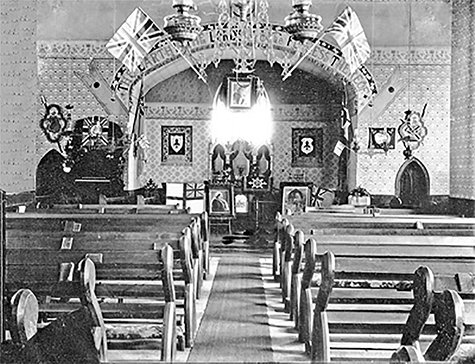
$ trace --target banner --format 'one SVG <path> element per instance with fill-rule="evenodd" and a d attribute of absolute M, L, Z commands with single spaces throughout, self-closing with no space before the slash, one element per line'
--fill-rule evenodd
<path fill-rule="evenodd" d="M 347 7 L 324 33 L 328 34 L 333 37 L 342 51 L 343 55 L 349 66 L 351 75 L 369 58 L 371 50 L 365 35 L 364 30 L 355 12 L 349 7 Z"/>
<path fill-rule="evenodd" d="M 160 38 L 166 35 L 141 8 L 136 8 L 133 12 L 116 32 L 111 40 L 107 43 L 106 48 L 113 56 L 121 61 L 133 74 L 137 71 L 143 60 Z"/>

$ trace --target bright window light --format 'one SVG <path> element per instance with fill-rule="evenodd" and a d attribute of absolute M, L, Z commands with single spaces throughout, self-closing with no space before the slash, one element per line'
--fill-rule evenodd
<path fill-rule="evenodd" d="M 254 145 L 259 145 L 269 143 L 271 139 L 273 131 L 273 122 L 271 116 L 270 104 L 264 89 L 258 96 L 255 105 L 249 109 L 228 109 L 224 103 L 220 100 L 215 100 L 211 122 L 211 131 L 214 141 L 223 144 L 232 143 L 237 140 L 242 140 L 247 141 Z"/>

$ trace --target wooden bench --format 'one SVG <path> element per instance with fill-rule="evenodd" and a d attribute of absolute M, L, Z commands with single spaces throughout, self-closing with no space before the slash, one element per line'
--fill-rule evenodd
<path fill-rule="evenodd" d="M 307 229 L 316 235 L 307 235 L 307 238 L 311 236 L 318 240 L 318 252 L 332 251 L 336 256 L 340 264 L 346 264 L 344 269 L 351 271 L 354 266 L 366 266 L 366 273 L 373 272 L 378 272 L 385 269 L 385 258 L 393 260 L 396 265 L 402 267 L 406 275 L 411 274 L 419 265 L 428 264 L 436 270 L 435 286 L 438 291 L 446 289 L 457 289 L 457 274 L 472 274 L 475 263 L 475 243 L 472 237 L 466 236 L 459 237 L 447 236 L 416 236 L 412 235 L 404 236 L 385 236 L 378 234 L 369 236 L 341 235 L 324 234 L 328 228 L 319 226 L 319 230 Z M 314 222 L 300 221 L 297 216 L 289 218 L 276 214 L 276 241 L 273 255 L 274 259 L 274 275 L 280 274 L 284 307 L 299 330 L 299 338 L 307 343 L 307 350 L 310 346 L 309 320 L 301 317 L 301 311 L 308 312 L 309 307 L 313 307 L 312 301 L 305 298 L 304 291 L 311 287 L 312 275 L 304 277 L 305 256 L 304 249 L 305 234 L 294 228 L 290 220 L 294 221 L 301 226 L 313 226 Z M 356 235 L 359 230 L 355 228 L 352 232 Z M 276 265 L 282 261 L 280 268 Z M 471 232 L 469 225 L 466 229 Z M 314 294 L 313 299 L 318 300 Z M 370 229 L 377 230 L 374 226 Z"/>
<path fill-rule="evenodd" d="M 98 262 L 96 290 L 108 329 L 108 348 L 114 350 L 160 350 L 163 358 L 171 359 L 176 349 L 176 310 L 175 287 L 173 281 L 173 250 L 166 242 L 162 244 L 149 243 L 149 251 L 128 250 L 118 244 L 112 249 L 100 249 L 100 253 L 96 253 L 92 249 L 83 250 L 79 240 L 75 242 L 76 249 L 58 249 L 57 241 L 53 249 L 43 241 L 37 242 L 36 248 L 26 248 L 17 241 L 13 240 L 12 245 L 7 242 L 7 287 L 9 292 L 22 285 L 27 285 L 40 299 L 41 322 L 49 322 L 59 314 L 70 310 L 70 302 L 63 298 L 68 295 L 63 287 L 73 275 L 76 258 L 85 255 Z M 138 332 L 137 328 L 147 327 L 152 334 L 144 338 L 134 336 Z M 59 267 L 60 281 L 57 284 Z M 59 286 L 61 294 L 57 294 Z M 59 299 L 55 300 L 56 295 Z"/>
<path fill-rule="evenodd" d="M 285 243 L 284 242 L 284 233 L 286 226 L 290 223 L 288 219 L 284 219 L 281 214 L 277 211 L 275 219 L 276 229 L 276 235 L 274 240 L 273 253 L 273 275 L 275 280 L 279 281 L 280 279 L 282 268 L 282 253 L 283 255 L 282 247 Z"/>
<path fill-rule="evenodd" d="M 63 276 L 58 280 L 58 274 L 50 275 L 39 273 L 48 263 L 39 259 L 32 262 L 22 263 L 7 258 L 8 264 L 5 293 L 11 308 L 7 323 L 7 332 L 15 346 L 15 350 L 9 352 L 20 362 L 40 362 L 54 360 L 61 362 L 70 362 L 81 360 L 88 363 L 107 360 L 107 343 L 105 339 L 105 330 L 100 310 L 94 293 L 95 277 L 94 263 L 88 258 L 83 258 L 75 269 L 70 270 L 71 276 L 67 278 Z M 10 268 L 17 265 L 23 266 L 13 277 Z M 39 288 L 40 293 L 36 295 L 31 292 L 33 287 Z M 46 316 L 54 316 L 54 320 L 45 320 Z M 14 289 L 23 284 L 26 288 Z M 40 279 L 44 280 L 42 287 Z"/>
<path fill-rule="evenodd" d="M 463 263 L 459 258 L 464 257 L 473 259 L 473 238 L 469 236 L 450 236 L 450 230 L 446 230 L 447 235 L 405 235 L 406 231 L 413 230 L 399 230 L 399 235 L 383 235 L 379 233 L 374 235 L 359 235 L 359 229 L 355 228 L 345 234 L 328 234 L 326 228 L 312 229 L 316 223 L 312 220 L 308 221 L 308 215 L 299 215 L 307 218 L 300 219 L 296 217 L 288 218 L 277 213 L 276 220 L 277 232 L 273 255 L 274 276 L 281 274 L 281 286 L 286 309 L 293 315 L 292 310 L 289 305 L 293 306 L 295 300 L 291 300 L 291 293 L 296 291 L 291 286 L 296 279 L 291 277 L 297 273 L 302 263 L 292 263 L 294 251 L 298 248 L 294 241 L 293 232 L 299 230 L 305 232 L 305 236 L 314 236 L 319 242 L 319 251 L 339 249 L 339 253 L 346 251 L 350 252 L 358 250 L 365 254 L 361 247 L 366 247 L 373 250 L 384 251 L 389 245 L 403 251 L 408 247 L 414 251 L 429 249 L 433 250 L 433 259 L 438 253 L 440 259 L 445 260 L 452 257 Z M 460 272 L 468 273 L 470 261 L 464 264 Z M 370 230 L 379 231 L 378 226 L 374 225 Z M 455 270 L 451 276 L 452 281 L 454 274 L 459 272 Z M 450 251 L 449 255 L 444 256 L 446 251 Z M 293 274 L 288 273 L 293 269 Z M 419 264 L 425 264 L 422 260 Z M 467 232 L 472 230 L 467 228 Z M 298 226 L 304 230 L 298 229 Z M 291 233 L 286 231 L 290 229 Z M 301 259 L 301 253 L 298 258 Z M 429 232 L 432 230 L 424 230 Z"/>
<path fill-rule="evenodd" d="M 386 234 L 392 230 L 401 231 L 427 230 L 435 232 L 439 234 L 445 230 L 451 235 L 455 232 L 462 231 L 470 233 L 475 233 L 475 219 L 450 216 L 441 217 L 439 216 L 414 215 L 394 216 L 385 216 L 383 215 L 374 217 L 370 216 L 331 214 L 322 214 L 309 212 L 298 215 L 290 216 L 283 216 L 293 223 L 295 228 L 307 233 L 312 229 L 317 230 L 326 230 L 333 229 L 345 231 L 362 229 L 362 231 L 374 229 L 379 230 Z"/>
<path fill-rule="evenodd" d="M 195 260 L 200 260 L 199 270 L 200 270 L 199 278 L 200 282 L 206 275 L 207 270 L 209 267 L 209 220 L 206 212 L 199 214 L 158 215 L 154 214 L 133 215 L 125 214 L 99 214 L 90 212 L 86 214 L 38 213 L 31 212 L 26 214 L 12 213 L 7 213 L 7 229 L 12 229 L 35 232 L 40 231 L 61 231 L 66 228 L 66 222 L 72 226 L 81 226 L 81 231 L 85 232 L 102 233 L 107 232 L 124 233 L 156 233 L 158 237 L 163 238 L 170 237 L 179 238 L 184 228 L 189 225 L 194 221 L 198 228 L 198 239 L 196 242 L 199 248 L 193 248 L 192 252 Z"/>
<path fill-rule="evenodd" d="M 413 228 L 404 228 L 406 229 L 398 228 L 358 227 L 348 228 L 344 227 L 332 228 L 314 228 L 306 229 L 305 226 L 299 226 L 305 231 L 313 235 L 343 236 L 348 235 L 371 236 L 377 235 L 394 236 L 400 235 L 411 236 L 467 236 L 471 237 L 475 236 L 475 230 L 467 228 L 458 228 L 446 229 L 440 228 L 422 229 L 418 229 L 414 226 Z"/>
<path fill-rule="evenodd" d="M 128 273 L 130 280 L 135 276 L 150 277 L 156 274 L 154 257 L 157 249 L 166 244 L 173 246 L 175 253 L 175 280 L 177 285 L 178 306 L 187 347 L 192 346 L 196 328 L 196 300 L 199 296 L 200 283 L 203 273 L 202 251 L 199 244 L 210 244 L 200 237 L 200 231 L 206 233 L 206 214 L 203 218 L 204 223 L 195 217 L 184 219 L 180 216 L 172 216 L 161 222 L 168 228 L 168 232 L 156 232 L 157 219 L 136 219 L 132 216 L 112 215 L 74 216 L 76 222 L 64 222 L 64 215 L 41 215 L 41 217 L 26 214 L 20 217 L 11 215 L 7 220 L 8 224 L 7 235 L 11 245 L 22 247 L 36 246 L 34 238 L 41 238 L 41 247 L 45 249 L 57 249 L 65 244 L 72 251 L 79 251 L 97 258 L 99 284 L 98 295 L 104 299 L 111 294 L 116 297 L 132 296 L 135 291 L 129 286 L 123 289 L 118 286 L 104 290 L 104 285 L 108 282 L 124 278 Z M 176 218 L 179 223 L 189 223 L 189 228 L 170 230 L 170 226 L 177 223 Z M 66 225 L 78 228 L 76 232 L 64 233 L 59 230 Z M 143 289 L 138 293 L 150 297 L 154 290 Z M 110 316 L 105 309 L 106 320 Z M 186 239 L 181 239 L 186 234 Z M 194 251 L 196 256 L 191 256 Z"/>
<path fill-rule="evenodd" d="M 426 292 L 437 292 L 433 297 L 441 297 L 448 302 L 455 302 L 453 312 L 460 313 L 459 297 L 455 290 L 448 290 L 447 277 L 454 274 L 450 263 L 440 265 L 438 259 L 429 252 L 426 257 L 416 256 L 416 250 L 394 251 L 389 247 L 371 252 L 364 249 L 349 251 L 350 243 L 340 250 L 335 248 L 322 254 L 325 248 L 320 246 L 315 239 L 309 238 L 304 245 L 306 260 L 301 279 L 299 314 L 299 339 L 303 342 L 313 361 L 352 360 L 367 362 L 371 360 L 388 360 L 400 345 L 400 339 L 405 327 L 414 328 L 414 323 L 405 324 L 412 309 L 419 313 L 420 302 L 416 305 L 411 293 L 413 287 L 429 287 Z M 430 313 L 435 310 L 436 318 L 426 322 L 428 316 L 418 320 L 426 323 L 421 335 L 412 334 L 413 342 L 420 341 L 420 352 L 435 350 L 428 348 L 433 339 L 440 342 L 442 338 L 435 339 L 436 327 L 448 326 L 438 319 L 443 311 L 440 307 L 449 307 L 448 303 L 444 305 L 434 305 L 424 309 Z M 473 342 L 475 331 L 472 308 L 469 304 L 465 315 L 471 315 L 472 319 L 466 322 L 464 341 Z M 426 260 L 436 271 L 435 281 L 432 273 L 423 274 L 420 278 L 420 264 Z M 421 283 L 413 283 L 415 270 L 417 279 L 424 279 Z M 414 296 L 418 298 L 422 295 L 415 289 Z M 467 269 L 473 266 L 473 261 L 466 265 Z M 453 322 L 460 322 L 460 314 Z M 426 355 L 433 360 L 436 356 Z M 432 271 L 426 266 L 424 271 Z M 403 340 L 403 345 L 407 344 L 408 340 Z"/>
<path fill-rule="evenodd" d="M 176 205 L 144 204 L 146 203 L 128 204 L 102 204 L 58 204 L 50 206 L 46 209 L 38 209 L 33 211 L 31 210 L 28 212 L 49 213 L 69 213 L 73 214 L 84 213 L 98 213 L 121 214 L 188 214 L 189 210 L 180 208 Z"/>
<path fill-rule="evenodd" d="M 66 305 L 64 299 L 59 303 L 39 304 L 30 290 L 20 290 L 13 298 L 13 312 L 16 319 L 12 325 L 12 336 L 24 349 L 20 351 L 22 362 L 37 362 L 40 358 L 49 362 L 64 362 L 99 363 L 99 360 L 94 360 L 94 356 L 84 339 L 79 339 L 87 332 L 93 332 L 94 334 L 90 341 L 97 348 L 98 354 L 95 354 L 101 362 L 122 362 L 110 358 L 110 349 L 114 349 L 114 340 L 110 341 L 112 346 L 107 347 L 101 309 L 95 294 L 95 276 L 94 263 L 88 257 L 80 265 L 80 280 L 84 288 L 81 300 L 81 308 L 72 312 L 67 312 L 71 305 Z M 153 362 L 161 361 L 170 362 L 174 359 L 176 348 L 176 308 L 174 298 L 174 289 L 172 271 L 173 263 L 172 250 L 168 245 L 162 249 L 163 265 L 162 277 L 165 299 L 162 316 L 160 345 L 161 353 Z M 47 325 L 40 329 L 36 335 L 32 336 L 37 330 L 36 319 L 40 310 L 49 309 L 53 311 L 61 312 Z M 26 315 L 25 311 L 37 308 L 33 315 Z M 137 359 L 135 363 L 149 363 L 152 361 Z M 155 315 L 155 321 L 159 322 L 159 316 Z M 136 358 L 141 358 L 139 353 Z"/>

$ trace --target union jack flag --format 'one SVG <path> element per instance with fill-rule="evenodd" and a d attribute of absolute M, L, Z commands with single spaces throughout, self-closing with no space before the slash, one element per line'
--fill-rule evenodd
<path fill-rule="evenodd" d="M 314 186 L 312 187 L 311 198 L 311 206 L 320 207 L 322 207 L 326 197 L 333 193 L 329 190 L 324 188 Z"/>
<path fill-rule="evenodd" d="M 202 183 L 186 183 L 185 186 L 185 200 L 199 200 L 204 199 L 204 184 Z"/>
<path fill-rule="evenodd" d="M 364 32 L 364 30 L 355 12 L 348 6 L 334 21 L 324 33 L 328 34 L 332 36 L 340 48 L 345 59 L 349 66 L 351 75 L 353 73 L 369 58 L 371 50 Z"/>
<path fill-rule="evenodd" d="M 189 209 L 189 213 L 200 213 L 205 210 L 204 201 L 204 183 L 166 183 L 166 204 L 173 205 L 178 205 L 178 208 L 184 208 Z"/>
<path fill-rule="evenodd" d="M 141 8 L 136 8 L 133 12 L 116 32 L 111 40 L 107 43 L 106 47 L 113 56 L 118 59 L 133 73 L 138 69 L 142 61 L 157 42 L 165 34 Z"/>
<path fill-rule="evenodd" d="M 82 118 L 82 136 L 81 147 L 89 146 L 92 147 L 107 146 L 109 143 L 109 123 L 108 119 L 103 117 L 97 116 Z"/>

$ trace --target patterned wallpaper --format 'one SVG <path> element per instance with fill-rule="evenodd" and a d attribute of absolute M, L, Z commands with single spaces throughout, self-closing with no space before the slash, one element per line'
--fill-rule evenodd
<path fill-rule="evenodd" d="M 367 65 L 381 88 L 398 64 L 401 71 L 401 77 L 411 81 L 410 86 L 402 90 L 393 101 L 378 118 L 363 118 L 358 121 L 358 132 L 361 149 L 357 157 L 357 166 L 356 184 L 364 186 L 374 194 L 393 194 L 396 174 L 404 161 L 401 142 L 386 154 L 367 151 L 368 127 L 397 127 L 404 112 L 410 106 L 412 110 L 421 111 L 426 102 L 428 105 L 425 120 L 430 131 L 424 143 L 414 154 L 428 169 L 431 181 L 431 194 L 449 194 L 449 142 L 450 52 L 446 49 L 412 49 L 411 66 L 407 66 L 407 48 L 390 49 L 376 49 Z M 341 92 L 341 86 L 332 86 L 329 80 L 323 80 L 302 71 L 297 72 L 283 84 L 280 78 L 280 71 L 271 67 L 265 62 L 259 62 L 256 73 L 264 79 L 265 86 L 276 109 L 274 118 L 277 122 L 273 139 L 275 184 L 287 180 L 290 173 L 305 173 L 309 180 L 333 189 L 338 187 L 336 172 L 338 158 L 332 154 L 332 144 L 340 131 L 332 121 L 337 120 L 338 106 L 335 102 Z M 148 92 L 146 99 L 149 110 L 146 132 L 150 143 L 143 183 L 151 178 L 157 182 L 200 181 L 208 177 L 208 153 L 210 134 L 208 122 L 211 99 L 221 79 L 230 69 L 230 64 L 223 61 L 223 67 L 211 70 L 209 88 L 199 80 L 191 70 L 184 71 L 162 82 Z M 117 67 L 98 42 L 74 42 L 69 44 L 61 42 L 40 42 L 38 46 L 40 91 L 47 99 L 64 105 L 73 100 L 73 119 L 94 115 L 106 115 L 98 102 L 74 73 L 86 70 L 91 57 L 96 59 L 105 78 L 110 82 Z M 324 168 L 291 168 L 291 129 L 298 127 L 327 125 L 325 137 Z M 160 164 L 160 125 L 175 125 L 193 125 L 193 166 L 164 166 Z M 38 129 L 37 161 L 54 146 L 43 137 Z M 117 117 L 119 125 L 125 126 L 126 117 Z M 313 105 L 325 105 L 309 109 L 298 105 Z"/>
<path fill-rule="evenodd" d="M 210 107 L 205 105 L 181 105 L 149 103 L 147 109 L 146 134 L 151 146 L 146 151 L 147 162 L 145 172 L 142 178 L 142 183 L 151 179 L 156 183 L 169 182 L 198 182 L 209 178 L 209 156 L 211 140 L 210 120 Z M 320 105 L 281 105 L 273 109 L 273 118 L 275 122 L 274 133 L 272 140 L 273 154 L 273 166 L 274 186 L 278 186 L 280 182 L 289 180 L 289 174 L 305 173 L 306 181 L 311 181 L 330 189 L 336 189 L 338 185 L 338 158 L 332 152 L 340 131 L 332 119 L 327 119 L 328 110 L 328 105 L 318 104 Z M 301 128 L 303 127 L 324 128 L 323 167 L 317 168 L 296 168 L 291 166 L 291 138 L 292 128 Z M 170 165 L 161 164 L 161 125 L 193 126 L 193 161 L 192 166 Z M 339 107 L 334 109 L 339 115 Z"/>
<path fill-rule="evenodd" d="M 395 177 L 404 160 L 401 143 L 386 155 L 378 152 L 370 153 L 366 147 L 368 140 L 368 127 L 386 126 L 397 127 L 404 112 L 408 107 L 419 112 L 427 102 L 426 121 L 429 133 L 423 145 L 413 153 L 428 169 L 431 181 L 431 194 L 449 194 L 449 147 L 450 51 L 443 48 L 413 49 L 409 68 L 407 58 L 407 49 L 380 48 L 374 50 L 372 58 L 366 63 L 379 85 L 383 85 L 398 64 L 401 69 L 401 77 L 411 81 L 409 88 L 401 91 L 380 117 L 360 119 L 358 127 L 361 149 L 358 155 L 357 184 L 362 185 L 375 194 L 393 194 Z M 159 166 L 160 158 L 148 155 L 147 171 L 142 179 L 153 178 L 159 182 L 170 181 L 171 176 L 185 180 L 201 180 L 207 177 L 209 126 L 203 116 L 208 112 L 210 98 L 217 86 L 218 80 L 206 90 L 191 71 L 187 70 L 163 82 L 147 94 L 147 103 L 160 102 L 168 111 L 175 110 L 174 116 L 152 115 L 147 125 L 147 135 L 151 143 L 150 150 L 160 150 L 160 124 L 193 125 L 193 166 L 185 167 Z M 40 41 L 37 45 L 39 94 L 44 95 L 49 102 L 55 102 L 63 106 L 71 102 L 74 106 L 73 119 L 96 115 L 105 116 L 105 112 L 91 93 L 76 75 L 76 72 L 85 72 L 92 57 L 96 60 L 107 81 L 111 81 L 118 64 L 112 60 L 104 48 L 104 43 L 99 41 Z M 319 88 L 308 87 L 317 81 L 314 76 L 302 71 L 296 72 L 284 85 L 280 80 L 279 72 L 264 63 L 259 65 L 272 102 L 283 107 L 277 113 L 276 132 L 273 139 L 276 182 L 287 179 L 289 173 L 301 172 L 302 168 L 290 169 L 290 136 L 292 127 L 320 126 L 336 119 L 332 114 L 327 115 L 321 111 L 332 108 L 313 109 L 310 113 L 305 107 L 297 112 L 292 106 L 326 103 L 341 91 L 338 86 L 329 88 L 328 81 L 318 81 L 325 92 L 314 92 Z M 337 180 L 334 174 L 337 158 L 331 152 L 332 148 L 329 144 L 325 147 L 324 168 L 306 169 L 307 177 L 330 188 L 337 188 Z M 25 122 L 36 136 L 36 151 L 30 150 L 30 163 L 36 166 L 43 155 L 56 145 L 47 142 L 37 124 L 44 110 L 40 103 L 34 103 L 35 109 L 30 115 L 37 115 L 36 119 Z M 201 117 L 186 116 L 170 103 L 175 97 L 176 101 L 193 100 L 191 104 L 181 106 L 202 105 L 194 111 Z M 328 128 L 324 140 L 330 144 L 329 135 L 333 136 L 340 131 Z M 126 116 L 110 117 L 122 126 L 126 125 Z M 224 66 L 215 70 L 217 76 L 227 72 Z M 187 86 L 177 90 L 176 83 Z M 31 176 L 36 167 L 29 169 L 31 186 Z M 191 77 L 197 81 L 189 84 Z"/>
<path fill-rule="evenodd" d="M 36 2 L 28 1 L 2 0 L 1 9 L 1 89 L 0 97 L 1 101 L 0 150 L 0 188 L 8 192 L 30 191 L 34 189 L 35 153 L 35 135 L 38 119 L 36 119 L 38 106 L 37 87 L 36 26 Z"/>
<path fill-rule="evenodd" d="M 396 148 L 386 153 L 372 149 L 368 149 L 369 127 L 392 127 L 397 128 L 400 124 L 406 110 L 411 110 L 421 112 L 427 103 L 424 119 L 425 124 L 428 129 L 428 134 L 420 147 L 413 152 L 413 156 L 418 159 L 427 169 L 429 173 L 431 195 L 449 195 L 450 142 L 450 51 L 444 48 L 438 49 L 423 49 L 413 50 L 408 62 L 408 48 L 391 51 L 377 51 L 376 56 L 367 62 L 367 66 L 375 77 L 379 87 L 384 86 L 398 66 L 402 86 L 392 101 L 385 107 L 380 115 L 374 115 L 370 112 L 358 120 L 358 140 L 361 148 L 357 156 L 357 178 L 356 185 L 360 185 L 368 189 L 371 193 L 391 195 L 395 194 L 396 175 L 405 161 L 403 154 L 404 147 L 402 142 L 396 142 Z M 383 52 L 384 56 L 377 54 Z"/>
<path fill-rule="evenodd" d="M 88 116 L 108 116 L 110 120 L 124 127 L 126 124 L 126 116 L 116 116 L 108 115 L 90 91 L 77 75 L 87 73 L 88 67 L 91 60 L 87 53 L 88 47 L 83 43 L 79 49 L 77 43 L 73 43 L 54 49 L 45 50 L 45 43 L 40 43 L 38 47 L 38 69 L 39 91 L 40 95 L 44 96 L 48 103 L 55 103 L 63 107 L 69 104 L 73 106 L 71 114 L 73 122 Z M 94 58 L 97 62 L 101 72 L 108 81 L 112 80 L 114 72 L 114 61 L 111 59 Z M 57 149 L 56 144 L 48 142 L 41 132 L 39 131 L 37 146 L 37 162 L 52 148 Z M 39 115 L 38 122 L 44 112 L 42 105 L 38 105 L 37 115 Z"/>
<path fill-rule="evenodd" d="M 473 1 L 453 0 L 453 19 L 452 66 L 451 119 L 451 158 L 450 181 L 450 197 L 475 200 L 475 70 L 475 6 Z"/>
<path fill-rule="evenodd" d="M 274 133 L 271 141 L 273 148 L 273 168 L 274 186 L 278 186 L 280 182 L 289 180 L 290 174 L 304 173 L 308 181 L 333 189 L 338 188 L 338 178 L 337 157 L 332 152 L 340 131 L 337 127 L 340 104 L 334 100 L 341 100 L 341 90 L 331 84 L 327 81 L 302 71 L 295 72 L 284 84 L 280 77 L 281 70 L 276 67 L 270 67 L 267 62 L 257 62 L 255 74 L 263 80 L 271 102 L 275 106 L 281 106 L 281 110 L 275 110 L 273 118 L 275 122 Z M 156 182 L 200 181 L 209 177 L 209 150 L 211 141 L 210 118 L 209 109 L 217 89 L 224 77 L 231 72 L 233 62 L 222 62 L 219 68 L 210 67 L 208 71 L 209 84 L 205 84 L 197 78 L 194 72 L 188 69 L 158 84 L 147 93 L 146 100 L 149 110 L 147 118 L 147 139 L 151 142 L 147 155 L 147 167 L 141 181 L 146 181 L 150 178 Z M 161 154 L 160 125 L 193 125 L 193 166 L 168 166 L 160 163 Z M 292 128 L 311 127 L 321 127 L 324 126 L 323 167 L 309 168 L 295 168 L 291 166 L 291 136 Z M 206 111 L 194 115 L 202 115 L 203 120 L 195 120 L 189 111 L 198 108 Z M 180 104 L 174 106 L 171 102 Z M 193 103 L 200 103 L 194 107 Z"/>

